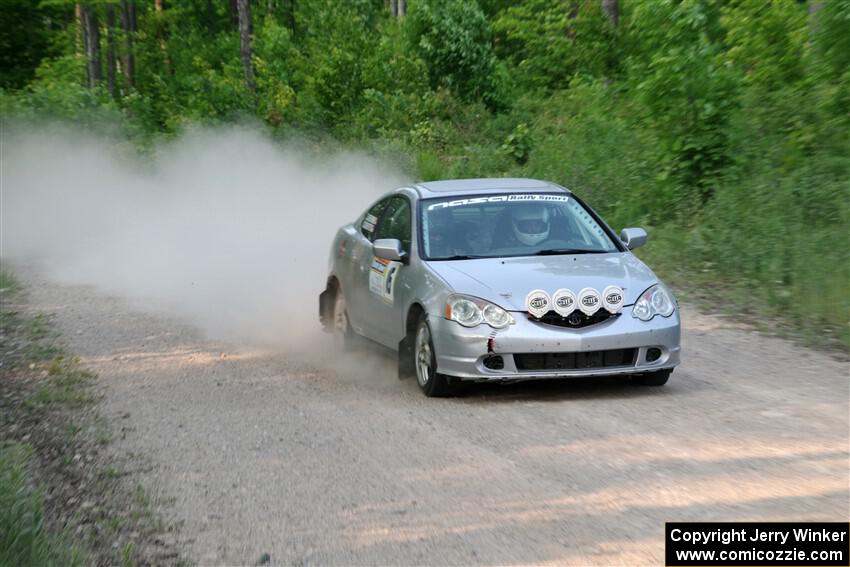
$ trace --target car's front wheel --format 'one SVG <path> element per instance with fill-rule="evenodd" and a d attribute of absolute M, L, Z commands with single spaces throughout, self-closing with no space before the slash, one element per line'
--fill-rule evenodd
<path fill-rule="evenodd" d="M 436 357 L 430 327 L 424 313 L 419 320 L 415 336 L 413 353 L 417 382 L 427 397 L 443 397 L 451 395 L 453 391 L 452 385 L 448 381 L 447 377 L 436 372 Z"/>
<path fill-rule="evenodd" d="M 647 386 L 661 386 L 666 384 L 673 370 L 671 369 L 668 369 L 640 375 L 636 375 L 632 377 L 632 381 L 637 384 Z"/>

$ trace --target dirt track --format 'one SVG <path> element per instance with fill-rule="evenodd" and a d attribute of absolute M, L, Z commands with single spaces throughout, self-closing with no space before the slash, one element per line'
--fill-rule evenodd
<path fill-rule="evenodd" d="M 413 380 L 397 381 L 390 356 L 362 352 L 336 362 L 334 371 L 284 355 L 249 350 L 204 339 L 196 330 L 162 316 L 138 312 L 89 288 L 53 286 L 30 268 L 16 270 L 35 308 L 53 313 L 70 346 L 99 376 L 105 395 L 102 410 L 126 436 L 113 447 L 120 454 L 141 453 L 151 466 L 133 474 L 153 493 L 176 502 L 164 511 L 183 523 L 180 541 L 192 561 L 200 563 L 255 563 L 266 552 L 274 564 L 663 564 L 663 523 L 676 520 L 847 520 L 850 485 L 848 455 L 848 364 L 778 339 L 767 338 L 685 309 L 684 363 L 664 389 L 638 388 L 615 378 L 476 388 L 459 399 L 425 399 Z"/>

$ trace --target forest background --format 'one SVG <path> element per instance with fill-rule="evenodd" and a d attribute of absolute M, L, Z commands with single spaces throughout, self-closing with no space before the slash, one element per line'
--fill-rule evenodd
<path fill-rule="evenodd" d="M 683 297 L 770 329 L 789 332 L 809 343 L 849 348 L 850 326 L 850 0 L 343 0 L 40 0 L 1 0 L 0 13 L 0 114 L 5 122 L 59 120 L 130 142 L 140 152 L 193 126 L 251 122 L 281 141 L 297 140 L 319 154 L 354 147 L 391 162 L 416 179 L 526 175 L 556 181 L 584 197 L 616 228 L 644 225 L 650 232 L 650 245 L 640 253 Z"/>

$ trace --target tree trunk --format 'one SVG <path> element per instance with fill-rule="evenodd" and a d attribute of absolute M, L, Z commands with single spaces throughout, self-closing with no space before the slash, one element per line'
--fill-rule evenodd
<path fill-rule="evenodd" d="M 135 81 L 134 37 L 136 28 L 135 19 L 135 4 L 134 0 L 122 0 L 121 7 L 120 17 L 125 39 L 125 47 L 122 66 L 127 85 L 128 90 L 134 86 Z"/>
<path fill-rule="evenodd" d="M 251 17 L 249 0 L 237 0 L 239 32 L 240 38 L 241 57 L 243 63 L 246 87 L 251 95 L 255 94 L 254 72 L 252 58 L 251 35 Z"/>
<path fill-rule="evenodd" d="M 154 4 L 157 21 L 157 34 L 159 38 L 160 49 L 163 56 L 163 60 L 166 70 L 169 74 L 173 74 L 170 58 L 168 54 L 166 36 L 164 13 L 164 4 L 163 0 L 154 0 Z"/>
<path fill-rule="evenodd" d="M 229 0 L 228 7 L 229 5 L 229 13 L 232 24 L 234 28 L 238 28 L 239 19 L 238 14 L 239 11 L 238 6 L 238 0 Z"/>
<path fill-rule="evenodd" d="M 77 57 L 87 57 L 86 37 L 85 26 L 86 26 L 83 15 L 83 10 L 81 5 L 78 1 L 75 5 L 75 19 L 76 23 L 75 48 Z M 86 69 L 87 75 L 86 80 L 86 84 L 88 84 L 88 69 Z"/>
<path fill-rule="evenodd" d="M 569 8 L 567 12 L 566 35 L 571 40 L 575 40 L 576 32 L 574 21 L 577 17 L 580 9 L 580 2 L 577 0 L 572 0 L 570 3 Z"/>
<path fill-rule="evenodd" d="M 406 15 L 407 7 L 407 0 L 389 0 L 389 6 L 390 12 L 393 17 L 398 19 L 402 18 Z"/>
<path fill-rule="evenodd" d="M 100 30 L 96 12 L 94 8 L 90 7 L 83 7 L 82 12 L 85 30 L 85 40 L 87 56 L 87 64 L 88 86 L 92 88 L 96 87 L 100 82 L 102 77 L 101 66 L 100 41 Z"/>
<path fill-rule="evenodd" d="M 618 0 L 601 0 L 601 6 L 603 11 L 609 19 L 614 27 L 618 27 L 619 17 L 619 11 Z"/>
<path fill-rule="evenodd" d="M 105 8 L 106 9 L 107 53 L 107 84 L 110 95 L 114 98 L 116 95 L 116 63 L 115 40 L 115 16 L 113 4 L 107 4 Z"/>

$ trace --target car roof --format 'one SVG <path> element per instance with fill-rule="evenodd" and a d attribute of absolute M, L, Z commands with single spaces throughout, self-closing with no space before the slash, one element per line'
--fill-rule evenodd
<path fill-rule="evenodd" d="M 495 191 L 502 192 L 526 192 L 530 190 L 545 192 L 569 192 L 566 188 L 550 182 L 526 178 L 479 178 L 475 179 L 458 179 L 415 183 L 413 187 L 419 194 L 420 198 L 439 197 L 464 194 L 476 194 L 491 193 Z"/>

